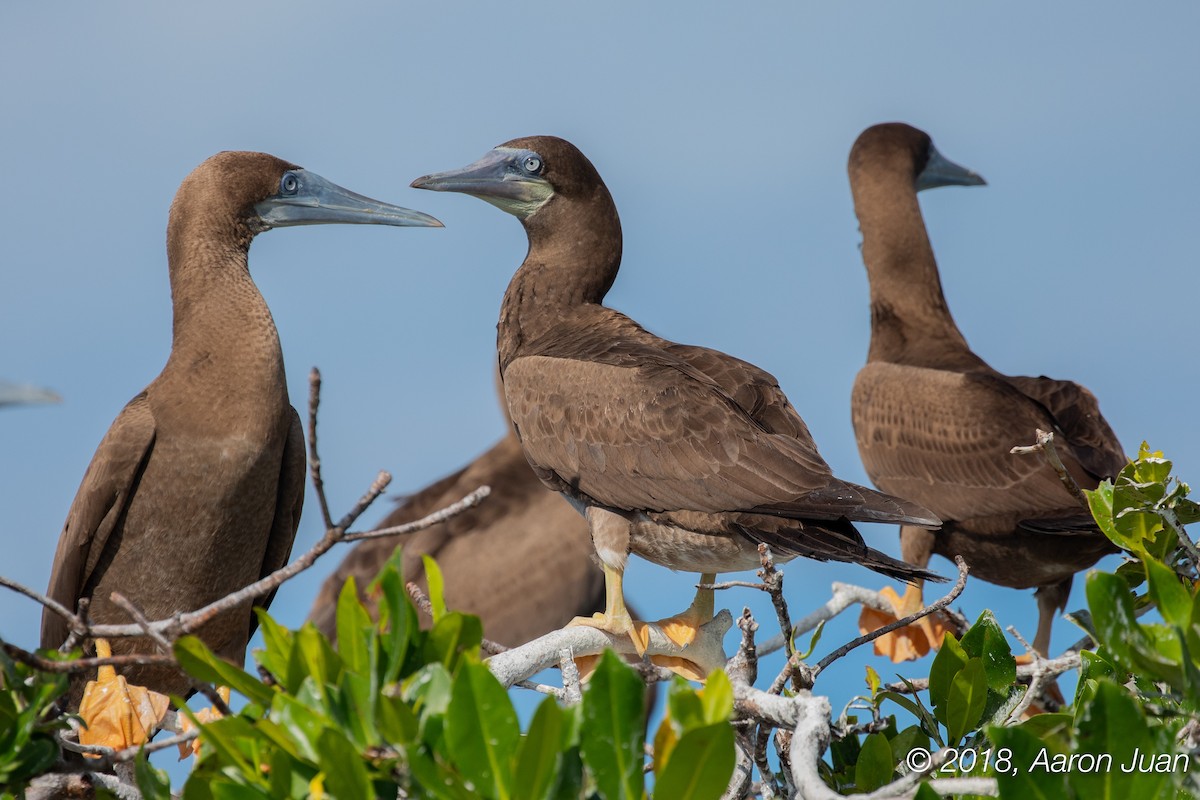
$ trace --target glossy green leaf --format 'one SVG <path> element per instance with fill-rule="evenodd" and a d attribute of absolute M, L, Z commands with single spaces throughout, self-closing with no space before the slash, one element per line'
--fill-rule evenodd
<path fill-rule="evenodd" d="M 728 721 L 732 715 L 734 704 L 734 694 L 732 685 L 728 677 L 723 670 L 716 670 L 708 675 L 704 686 L 699 692 L 703 709 L 703 718 L 706 723 L 711 724 Z"/>
<path fill-rule="evenodd" d="M 965 735 L 980 723 L 987 699 L 987 680 L 982 658 L 971 658 L 953 679 L 950 687 L 946 709 L 946 724 L 951 744 L 959 742 Z"/>
<path fill-rule="evenodd" d="M 181 667 L 194 677 L 207 682 L 229 686 L 243 695 L 253 703 L 263 706 L 270 705 L 274 692 L 259 680 L 241 669 L 218 657 L 196 636 L 183 636 L 174 643 L 173 652 Z"/>
<path fill-rule="evenodd" d="M 377 577 L 374 585 L 381 596 L 380 608 L 383 649 L 387 656 L 387 665 L 381 680 L 384 684 L 393 682 L 401 677 L 413 641 L 419 634 L 416 611 L 406 592 L 398 569 L 395 565 L 399 558 L 398 548 L 387 566 Z"/>
<path fill-rule="evenodd" d="M 456 670 L 460 660 L 464 654 L 478 656 L 482 638 L 482 625 L 478 617 L 463 614 L 459 612 L 447 612 L 432 627 L 425 649 L 425 658 L 430 661 L 439 661 L 453 674 Z"/>
<path fill-rule="evenodd" d="M 643 752 L 644 683 L 612 650 L 606 650 L 600 660 L 584 695 L 581 735 L 583 756 L 605 800 L 641 800 L 644 793 L 642 770 Z"/>
<path fill-rule="evenodd" d="M 1139 630 L 1131 597 L 1124 581 L 1115 575 L 1103 573 L 1091 573 L 1086 580 L 1086 593 L 1093 623 L 1100 641 L 1118 661 L 1128 664 L 1130 660 L 1130 635 Z"/>
<path fill-rule="evenodd" d="M 675 676 L 670 684 L 667 702 L 667 715 L 678 733 L 706 724 L 704 705 L 700 697 L 688 681 L 681 677 Z"/>
<path fill-rule="evenodd" d="M 891 747 L 886 737 L 881 733 L 871 733 L 863 741 L 854 772 L 855 787 L 862 792 L 873 791 L 890 781 L 895 767 Z"/>
<path fill-rule="evenodd" d="M 435 560 L 430 556 L 426 554 L 422 558 L 427 583 L 429 590 L 429 598 L 432 609 L 432 617 L 435 624 L 447 614 L 447 608 L 444 595 L 444 579 L 440 569 Z"/>
<path fill-rule="evenodd" d="M 273 619 L 263 608 L 254 607 L 265 644 L 265 649 L 256 650 L 254 654 L 256 662 L 270 673 L 288 691 L 295 691 L 299 681 L 294 685 L 288 685 L 287 667 L 293 641 L 292 633 Z"/>
<path fill-rule="evenodd" d="M 325 787 L 339 800 L 374 800 L 375 796 L 368 773 L 359 750 L 343 735 L 337 730 L 328 728 L 323 730 L 318 739 L 319 751 L 318 762 L 321 770 L 325 775 Z"/>
<path fill-rule="evenodd" d="M 134 760 L 134 775 L 137 786 L 144 800 L 171 800 L 171 785 L 170 780 L 165 771 L 155 769 L 149 763 L 147 756 L 143 752 Z"/>
<path fill-rule="evenodd" d="M 661 774 L 656 775 L 654 798 L 658 800 L 717 800 L 724 792 L 734 769 L 736 759 L 733 727 L 726 721 L 721 721 L 686 731 L 679 740 L 668 763 Z"/>
<path fill-rule="evenodd" d="M 1069 797 L 1065 775 L 1035 767 L 1040 758 L 1052 757 L 1054 753 L 1043 740 L 1022 729 L 993 726 L 988 729 L 988 736 L 996 745 L 997 750 L 993 763 L 1001 797 L 1035 800 L 1062 800 Z"/>
<path fill-rule="evenodd" d="M 984 665 L 987 687 L 1005 698 L 1016 681 L 1016 663 L 1003 631 L 990 610 L 985 610 L 962 638 L 961 644 L 964 651 L 968 656 L 981 658 Z"/>
<path fill-rule="evenodd" d="M 465 661 L 454 679 L 451 698 L 446 717 L 446 744 L 454 764 L 464 775 L 489 796 L 502 800 L 513 797 L 512 763 L 520 737 L 518 722 L 507 692 L 486 666 Z"/>
<path fill-rule="evenodd" d="M 418 720 L 411 707 L 404 703 L 400 698 L 385 695 L 378 698 L 378 709 L 377 724 L 381 735 L 386 743 L 393 745 L 406 744 L 415 740 L 419 730 Z"/>
<path fill-rule="evenodd" d="M 526 800 L 542 800 L 549 797 L 557 781 L 562 760 L 562 748 L 565 724 L 564 713 L 553 697 L 546 697 L 538 707 L 530 724 L 528 732 L 521 744 L 514 776 L 515 796 Z"/>
<path fill-rule="evenodd" d="M 1098 767 L 1094 769 L 1078 769 L 1071 772 L 1069 782 L 1080 797 L 1101 800 L 1115 800 L 1126 798 L 1153 798 L 1159 796 L 1167 776 L 1161 773 L 1134 771 L 1126 772 L 1121 766 L 1138 764 L 1138 756 L 1152 757 L 1157 754 L 1157 747 L 1142 710 L 1124 688 L 1106 680 L 1100 680 L 1094 699 L 1078 713 L 1077 753 L 1093 756 Z"/>
<path fill-rule="evenodd" d="M 338 650 L 345 667 L 365 677 L 370 676 L 374 664 L 369 652 L 369 636 L 367 632 L 373 630 L 374 626 L 366 610 L 359 600 L 354 576 L 350 576 L 343 585 L 337 602 L 336 619 Z"/>
<path fill-rule="evenodd" d="M 953 679 L 970 659 L 957 640 L 952 636 L 947 634 L 940 649 L 931 666 L 929 677 L 929 696 L 936 718 L 944 724 L 946 708 Z"/>
<path fill-rule="evenodd" d="M 1144 564 L 1149 582 L 1150 594 L 1165 620 L 1170 624 L 1184 627 L 1189 625 L 1193 614 L 1193 597 L 1174 570 L 1155 560 L 1147 560 Z"/>

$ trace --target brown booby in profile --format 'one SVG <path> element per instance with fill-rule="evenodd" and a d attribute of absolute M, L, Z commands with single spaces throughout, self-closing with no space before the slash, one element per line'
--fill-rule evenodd
<path fill-rule="evenodd" d="M 374 614 L 377 601 L 365 590 L 398 545 L 402 546 L 403 575 L 426 588 L 422 555 L 434 556 L 444 577 L 447 607 L 481 617 L 486 637 L 506 646 L 518 646 L 567 624 L 574 616 L 589 615 L 604 608 L 603 575 L 593 562 L 588 525 L 569 503 L 546 489 L 531 469 L 510 426 L 507 436 L 471 463 L 405 499 L 378 527 L 391 527 L 411 522 L 458 500 L 483 484 L 492 489 L 486 502 L 444 522 L 405 536 L 366 540 L 355 547 L 323 584 L 308 617 L 330 639 L 336 635 L 336 601 L 346 578 L 353 576 L 361 599 Z"/>
<path fill-rule="evenodd" d="M 771 375 L 753 365 L 711 349 L 677 344 L 658 337 L 602 302 L 618 271 L 623 245 L 615 203 L 591 162 L 570 142 L 544 136 L 511 140 L 465 168 L 418 178 L 413 187 L 466 193 L 480 198 L 521 219 L 530 247 L 504 296 L 498 330 L 499 363 L 508 408 L 526 456 L 545 486 L 563 494 L 586 516 L 606 577 L 605 612 L 576 622 L 631 636 L 641 652 L 649 639 L 643 623 L 634 624 L 623 601 L 622 578 L 629 552 L 664 566 L 702 573 L 706 583 L 717 573 L 758 567 L 757 544 L 767 542 L 781 561 L 797 556 L 858 563 L 905 580 L 932 575 L 867 547 L 851 520 L 866 520 L 937 526 L 939 520 L 920 506 L 836 479 L 820 455 L 806 427 Z M 661 628 L 677 642 L 691 642 L 699 625 L 712 617 L 712 591 L 700 591 L 692 607 Z"/>
<path fill-rule="evenodd" d="M 254 236 L 271 228 L 328 223 L 441 226 L 433 217 L 356 195 L 300 167 L 263 153 L 223 152 L 208 159 L 184 179 L 170 209 L 167 242 L 174 321 L 171 353 L 162 373 L 122 410 L 101 442 L 85 474 L 59 540 L 47 594 L 70 609 L 89 596 L 92 623 L 129 623 L 129 617 L 109 599 L 112 592 L 121 592 L 153 620 L 202 607 L 282 567 L 288 559 L 301 512 L 306 452 L 299 417 L 289 402 L 279 338 L 270 313 L 248 270 L 248 252 Z M 219 656 L 240 664 L 256 621 L 248 603 L 209 621 L 196 632 Z M 142 666 L 124 669 L 126 678 L 160 693 L 188 694 L 188 680 L 174 668 Z M 69 635 L 65 620 L 48 610 L 43 614 L 41 646 L 58 647 Z M 155 644 L 147 639 L 115 639 L 115 653 L 154 652 Z M 72 705 L 79 702 L 83 682 L 73 684 Z M 254 601 L 266 608 L 271 596 Z"/>
<path fill-rule="evenodd" d="M 1001 374 L 972 352 L 949 312 L 917 198 L 919 190 L 950 185 L 983 185 L 982 177 L 941 157 L 927 134 L 902 123 L 872 126 L 860 135 L 849 156 L 849 178 L 863 238 L 862 255 L 870 282 L 871 334 L 867 363 L 855 380 L 852 399 L 853 421 L 861 457 L 870 478 L 881 489 L 917 501 L 941 517 L 944 526 L 936 532 L 906 525 L 900 529 L 903 559 L 923 568 L 934 554 L 964 557 L 976 578 L 1011 588 L 1035 588 L 1040 618 L 1033 647 L 1046 655 L 1054 614 L 1065 606 L 1074 574 L 1116 550 L 1042 459 L 1010 454 L 1010 448 L 1035 441 L 1037 429 L 1054 432 L 1058 452 L 1071 475 L 1083 488 L 1094 488 L 1101 479 L 1114 476 L 1127 461 L 1093 394 L 1079 384 L 1042 377 L 1014 377 Z M 920 585 L 910 588 L 899 610 L 903 615 L 922 607 Z M 899 661 L 928 648 L 920 641 L 914 654 L 904 646 L 892 656 Z"/>

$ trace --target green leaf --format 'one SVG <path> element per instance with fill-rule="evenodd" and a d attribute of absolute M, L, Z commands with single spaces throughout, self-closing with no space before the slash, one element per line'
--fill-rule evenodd
<path fill-rule="evenodd" d="M 892 749 L 886 737 L 881 733 L 871 733 L 863 742 L 855 768 L 854 777 L 856 788 L 861 792 L 870 792 L 890 782 L 895 765 L 892 759 Z"/>
<path fill-rule="evenodd" d="M 1169 624 L 1185 627 L 1189 626 L 1193 611 L 1193 598 L 1174 570 L 1155 560 L 1144 561 L 1149 583 L 1150 594 L 1163 617 Z"/>
<path fill-rule="evenodd" d="M 1116 545 L 1124 549 L 1130 549 L 1130 544 L 1125 536 L 1118 531 L 1113 523 L 1113 500 L 1114 488 L 1111 480 L 1106 479 L 1099 484 L 1095 490 L 1084 490 L 1093 517 L 1102 531 Z"/>
<path fill-rule="evenodd" d="M 1123 765 L 1137 764 L 1136 755 L 1151 758 L 1159 753 L 1149 729 L 1144 713 L 1123 688 L 1107 680 L 1100 680 L 1093 701 L 1079 711 L 1077 718 L 1077 753 L 1093 755 L 1097 769 L 1076 769 L 1069 774 L 1069 781 L 1079 797 L 1108 799 L 1127 798 L 1151 798 L 1158 797 L 1168 776 L 1162 773 L 1134 771 L 1124 772 Z"/>
<path fill-rule="evenodd" d="M 1086 581 L 1086 595 L 1098 639 L 1120 663 L 1130 664 L 1130 636 L 1140 632 L 1129 591 L 1124 580 L 1115 575 L 1097 572 L 1089 575 Z"/>
<path fill-rule="evenodd" d="M 608 800 L 641 800 L 645 791 L 642 771 L 644 732 L 644 683 L 612 650 L 606 650 L 599 661 L 583 699 L 582 749 L 584 760 L 594 776 L 601 794 Z"/>
<path fill-rule="evenodd" d="M 398 547 L 387 566 L 376 578 L 375 585 L 381 594 L 380 613 L 380 629 L 385 631 L 383 638 L 384 650 L 387 656 L 387 667 L 380 681 L 385 684 L 394 682 L 400 677 L 412 642 L 420 633 L 416 611 L 404 587 L 397 565 L 400 555 Z"/>
<path fill-rule="evenodd" d="M 374 626 L 366 610 L 359 601 L 354 577 L 350 576 L 343 585 L 337 603 L 336 620 L 338 651 L 346 668 L 366 677 L 370 677 L 374 664 L 369 652 L 369 644 L 370 636 L 365 634 L 373 630 Z"/>
<path fill-rule="evenodd" d="M 800 660 L 805 661 L 811 657 L 821 639 L 826 620 L 821 620 L 816 627 L 810 639 L 808 648 L 806 652 L 798 656 Z"/>
<path fill-rule="evenodd" d="M 1020 728 L 1009 728 L 993 726 L 988 729 L 988 737 L 998 746 L 993 762 L 1001 798 L 1029 798 L 1033 800 L 1062 800 L 1069 796 L 1064 774 L 1050 771 L 1042 767 L 1035 767 L 1040 758 L 1053 757 L 1053 752 L 1043 740 Z"/>
<path fill-rule="evenodd" d="M 735 767 L 736 759 L 733 728 L 728 721 L 721 721 L 687 731 L 679 740 L 663 772 L 656 776 L 654 800 L 717 800 L 724 792 Z"/>
<path fill-rule="evenodd" d="M 966 664 L 953 679 L 949 692 L 946 714 L 946 724 L 951 744 L 957 743 L 981 721 L 987 698 L 987 683 L 984 665 L 981 659 L 976 657 L 968 660 Z"/>
<path fill-rule="evenodd" d="M 419 723 L 413 710 L 399 698 L 384 695 L 379 697 L 378 716 L 377 724 L 381 735 L 388 744 L 406 744 L 415 740 L 419 730 Z"/>
<path fill-rule="evenodd" d="M 930 668 L 929 683 L 929 696 L 937 719 L 945 724 L 946 708 L 953 679 L 965 665 L 969 658 L 957 640 L 952 635 L 947 635 Z"/>
<path fill-rule="evenodd" d="M 485 665 L 465 661 L 454 680 L 451 698 L 446 717 L 446 744 L 453 762 L 465 777 L 490 796 L 503 800 L 513 796 L 512 763 L 520 737 L 518 722 L 507 692 Z"/>
<path fill-rule="evenodd" d="M 263 706 L 269 706 L 275 692 L 260 681 L 243 670 L 218 657 L 196 636 L 183 636 L 174 643 L 173 652 L 181 667 L 192 676 L 201 680 L 229 686 L 245 696 L 251 702 Z"/>
<path fill-rule="evenodd" d="M 282 683 L 287 691 L 294 692 L 299 685 L 291 686 L 288 682 L 288 663 L 293 644 L 293 634 L 287 629 L 278 623 L 262 608 L 254 607 L 254 611 L 257 616 L 266 647 L 255 651 L 255 660 L 275 678 L 277 682 Z"/>
<path fill-rule="evenodd" d="M 134 762 L 134 773 L 136 784 L 144 800 L 171 800 L 171 787 L 170 780 L 165 771 L 157 770 L 150 766 L 148 759 L 144 753 L 140 753 Z"/>
<path fill-rule="evenodd" d="M 432 617 L 435 624 L 447 614 L 447 608 L 444 596 L 444 580 L 439 567 L 434 559 L 426 554 L 422 558 L 427 583 L 429 590 L 429 597 L 432 608 Z"/>
<path fill-rule="evenodd" d="M 717 670 L 709 674 L 704 686 L 699 692 L 703 708 L 703 718 L 705 722 L 710 724 L 728 721 L 732 715 L 734 704 L 734 696 L 732 684 L 723 670 Z"/>
<path fill-rule="evenodd" d="M 699 695 L 692 687 L 688 681 L 675 675 L 669 688 L 667 703 L 667 716 L 678 734 L 690 729 L 702 726 L 708 722 L 705 717 L 704 705 Z"/>
<path fill-rule="evenodd" d="M 961 641 L 962 648 L 968 656 L 982 658 L 988 688 L 1006 697 L 1016 680 L 1016 663 L 1004 633 L 990 610 L 985 610 L 963 637 Z"/>
<path fill-rule="evenodd" d="M 562 759 L 561 755 L 565 725 L 564 714 L 553 697 L 546 697 L 539 706 L 530 724 L 528 734 L 524 737 L 517 760 L 514 785 L 519 797 L 529 800 L 542 800 L 550 796 L 557 780 Z"/>
<path fill-rule="evenodd" d="M 426 659 L 430 661 L 440 661 L 451 673 L 455 672 L 462 656 L 467 653 L 477 657 L 482 640 L 482 624 L 478 617 L 455 612 L 447 612 L 434 624 L 425 648 Z"/>
<path fill-rule="evenodd" d="M 318 762 L 321 770 L 325 775 L 325 784 L 329 791 L 339 800 L 375 800 L 375 796 L 368 773 L 358 749 L 344 736 L 336 730 L 327 727 L 319 736 L 319 757 Z"/>

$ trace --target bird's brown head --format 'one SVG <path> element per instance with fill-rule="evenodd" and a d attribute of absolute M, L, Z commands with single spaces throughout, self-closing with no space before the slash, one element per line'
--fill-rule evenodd
<path fill-rule="evenodd" d="M 246 244 L 256 234 L 275 227 L 315 224 L 372 224 L 440 227 L 442 223 L 425 214 L 367 198 L 345 189 L 301 167 L 265 153 L 226 151 L 210 157 L 186 177 L 176 195 L 171 212 L 172 225 L 200 225 L 213 233 Z"/>
<path fill-rule="evenodd" d="M 947 160 L 936 148 L 928 134 L 907 124 L 895 122 L 874 125 L 859 135 L 850 152 L 848 168 L 852 185 L 858 184 L 871 177 L 904 177 L 916 191 L 950 185 L 986 185 L 984 179 L 973 171 Z"/>
<path fill-rule="evenodd" d="M 582 201 L 594 201 L 600 198 L 611 205 L 611 199 L 596 169 L 581 151 L 568 141 L 554 136 L 533 136 L 514 139 L 498 146 L 473 163 L 460 169 L 423 176 L 412 183 L 414 188 L 465 193 L 483 199 L 526 222 L 547 208 Z"/>

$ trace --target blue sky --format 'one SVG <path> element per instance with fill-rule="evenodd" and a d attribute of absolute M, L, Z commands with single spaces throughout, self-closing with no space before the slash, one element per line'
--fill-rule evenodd
<path fill-rule="evenodd" d="M 120 407 L 158 373 L 169 351 L 171 322 L 164 243 L 167 208 L 183 176 L 221 149 L 264 149 L 357 191 L 435 214 L 446 230 L 313 227 L 266 233 L 252 247 L 250 268 L 279 325 L 293 401 L 304 403 L 309 366 L 324 371 L 322 453 L 334 512 L 347 509 L 380 468 L 393 472 L 395 494 L 418 488 L 473 458 L 503 432 L 492 380 L 495 319 L 504 287 L 526 251 L 519 223 L 478 200 L 408 189 L 418 175 L 463 165 L 510 137 L 548 133 L 571 139 L 593 160 L 611 190 L 624 222 L 625 260 L 608 302 L 667 338 L 715 347 L 757 363 L 777 375 L 840 477 L 865 483 L 850 424 L 849 393 L 868 346 L 867 285 L 845 171 L 846 153 L 860 130 L 879 121 L 904 120 L 929 131 L 944 154 L 986 176 L 988 187 L 930 191 L 921 198 L 950 307 L 974 350 L 1002 371 L 1074 379 L 1092 388 L 1128 452 L 1145 438 L 1175 459 L 1179 474 L 1200 482 L 1200 428 L 1195 424 L 1198 197 L 1199 6 L 1181 1 L 1134 7 L 1114 2 L 953 4 L 944 2 L 608 4 L 327 3 L 270 1 L 251 3 L 1 4 L 0 29 L 3 189 L 0 193 L 0 378 L 49 386 L 65 396 L 62 405 L 0 411 L 0 572 L 44 588 L 62 520 L 95 447 Z M 641 562 L 630 568 L 629 595 L 649 616 L 671 613 L 686 604 L 694 578 Z M 876 576 L 859 568 L 794 562 L 786 568 L 789 602 L 798 616 L 823 602 L 833 579 L 879 586 Z M 959 604 L 972 618 L 987 606 L 1032 638 L 1036 610 L 1030 594 L 974 583 Z M 272 610 L 285 624 L 298 625 L 336 552 L 280 592 Z M 0 636 L 25 646 L 36 644 L 39 608 L 0 591 Z M 888 666 L 862 654 L 821 678 L 836 708 L 862 687 L 863 665 Z M 721 598 L 736 612 L 748 602 L 768 629 L 772 612 L 756 593 L 738 590 Z M 321 533 L 316 504 L 310 496 L 296 546 L 307 549 Z M 819 655 L 854 635 L 848 618 L 827 629 Z M 894 529 L 865 528 L 870 541 L 897 553 Z M 1060 622 L 1056 645 L 1076 637 Z"/>

